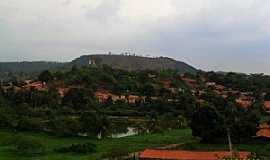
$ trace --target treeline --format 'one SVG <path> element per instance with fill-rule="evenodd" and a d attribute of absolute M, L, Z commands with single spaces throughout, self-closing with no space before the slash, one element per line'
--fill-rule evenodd
<path fill-rule="evenodd" d="M 113 69 L 106 65 L 100 66 L 91 66 L 78 68 L 75 65 L 71 70 L 64 72 L 59 71 L 53 72 L 46 70 L 39 75 L 37 80 L 46 83 L 46 88 L 43 90 L 27 89 L 15 90 L 16 89 L 0 90 L 0 127 L 13 129 L 17 131 L 26 130 L 35 130 L 48 132 L 61 136 L 70 135 L 105 136 L 112 124 L 108 116 L 121 116 L 125 115 L 132 116 L 145 116 L 148 120 L 147 128 L 154 131 L 158 130 L 169 129 L 174 120 L 180 124 L 187 123 L 193 131 L 193 135 L 198 137 L 207 142 L 226 141 L 229 135 L 234 142 L 240 142 L 245 141 L 256 135 L 260 119 L 262 105 L 259 100 L 249 108 L 243 108 L 236 104 L 234 96 L 225 99 L 210 89 L 206 89 L 201 97 L 203 101 L 199 101 L 190 88 L 182 81 L 178 72 L 174 70 L 170 70 L 152 71 L 148 70 L 140 71 L 129 71 L 118 69 Z M 133 95 L 144 97 L 144 100 L 138 100 L 134 103 L 130 103 L 126 101 L 114 101 L 110 98 L 106 101 L 99 101 L 94 93 L 100 89 L 107 90 L 115 94 L 124 96 Z M 226 75 L 221 75 L 214 73 L 203 73 L 208 75 L 203 77 L 200 72 L 198 75 L 186 75 L 189 77 L 197 80 L 196 83 L 204 83 L 205 79 L 236 88 L 245 86 L 235 84 L 235 80 L 222 81 Z M 58 88 L 68 88 L 68 91 L 61 98 Z M 251 89 L 247 87 L 246 90 Z"/>
<path fill-rule="evenodd" d="M 22 84 L 18 84 L 6 90 L 1 89 L 0 94 L 0 127 L 14 129 L 18 131 L 32 130 L 49 132 L 58 135 L 74 135 L 85 134 L 89 136 L 95 136 L 99 134 L 105 135 L 111 125 L 108 116 L 111 115 L 142 115 L 150 117 L 149 120 L 159 123 L 160 115 L 171 113 L 171 119 L 176 118 L 180 115 L 186 115 L 187 111 L 194 107 L 194 100 L 184 83 L 180 80 L 177 72 L 172 70 L 156 71 L 129 71 L 113 69 L 108 66 L 104 65 L 101 67 L 86 67 L 78 68 L 75 66 L 69 71 L 65 72 L 55 71 L 57 72 L 45 71 L 39 75 L 37 80 L 46 83 L 46 89 L 38 90 L 32 88 L 28 89 L 24 89 Z M 146 97 L 144 101 L 136 101 L 136 103 L 128 103 L 124 101 L 113 102 L 110 98 L 107 102 L 100 102 L 94 94 L 100 88 L 108 90 L 115 94 L 126 95 L 132 94 Z M 175 92 L 170 91 L 162 82 L 166 80 L 171 82 L 170 87 L 183 88 L 183 90 Z M 69 88 L 63 97 L 60 96 L 58 87 Z M 157 128 L 158 125 L 153 124 L 152 128 Z M 150 98 L 154 96 L 157 97 L 156 99 Z M 175 99 L 169 102 L 168 99 Z M 17 87 L 22 89 L 13 89 Z"/>
<path fill-rule="evenodd" d="M 232 72 L 226 73 L 206 72 L 205 75 L 209 80 L 226 86 L 226 87 L 239 90 L 242 91 L 263 92 L 270 92 L 270 77 L 269 75 L 259 74 L 252 74 L 234 73 Z"/>

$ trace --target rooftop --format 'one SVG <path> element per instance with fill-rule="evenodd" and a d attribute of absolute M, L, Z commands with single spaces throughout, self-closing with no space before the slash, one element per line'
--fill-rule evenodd
<path fill-rule="evenodd" d="M 148 149 L 146 150 L 140 154 L 139 158 L 143 160 L 144 159 L 150 160 L 150 159 L 169 160 L 218 160 L 218 159 L 231 156 L 231 152 L 226 151 L 210 152 L 206 152 L 188 151 L 180 151 L 162 150 L 152 150 Z M 248 158 L 251 154 L 250 152 L 240 152 L 236 155 L 238 155 L 238 158 L 245 159 L 243 158 Z"/>

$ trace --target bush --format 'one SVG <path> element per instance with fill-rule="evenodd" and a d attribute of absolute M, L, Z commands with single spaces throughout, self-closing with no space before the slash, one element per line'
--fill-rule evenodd
<path fill-rule="evenodd" d="M 96 152 L 96 145 L 90 143 L 87 143 L 83 144 L 72 144 L 71 146 L 59 148 L 60 149 L 55 149 L 56 152 L 63 153 L 76 153 L 81 154 L 92 153 Z"/>
<path fill-rule="evenodd" d="M 128 156 L 130 152 L 129 152 L 128 148 L 124 148 L 119 146 L 115 146 L 109 150 L 104 154 L 103 153 L 103 158 L 107 158 L 111 160 L 118 159 L 121 157 Z"/>
<path fill-rule="evenodd" d="M 7 145 L 9 145 L 13 146 L 16 152 L 23 154 L 41 154 L 45 153 L 46 149 L 43 143 L 38 139 L 32 137 L 28 137 L 16 136 L 14 137 L 10 137 L 6 142 Z"/>

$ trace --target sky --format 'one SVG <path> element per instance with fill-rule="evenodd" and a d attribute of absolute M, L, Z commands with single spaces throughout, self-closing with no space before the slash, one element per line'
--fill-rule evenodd
<path fill-rule="evenodd" d="M 35 60 L 58 61 L 69 61 L 84 54 L 102 54 L 110 52 L 114 53 L 131 52 L 140 55 L 165 56 L 189 63 L 197 68 L 205 70 L 228 71 L 251 73 L 263 73 L 270 74 L 270 0 L 0 0 L 0 61 L 30 61 Z"/>

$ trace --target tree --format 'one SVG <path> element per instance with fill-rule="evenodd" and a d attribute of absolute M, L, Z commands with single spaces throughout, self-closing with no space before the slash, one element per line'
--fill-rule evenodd
<path fill-rule="evenodd" d="M 80 121 L 83 133 L 88 133 L 88 135 L 96 136 L 99 135 L 102 137 L 104 136 L 110 124 L 107 118 L 104 114 L 97 112 L 84 112 L 80 118 Z"/>
<path fill-rule="evenodd" d="M 148 83 L 147 83 L 143 85 L 141 89 L 141 92 L 144 94 L 142 95 L 150 96 L 154 96 L 155 94 L 155 90 L 152 84 Z"/>
<path fill-rule="evenodd" d="M 212 105 L 208 104 L 204 104 L 204 105 L 197 108 L 194 113 L 192 117 L 190 126 L 191 126 L 193 136 L 201 137 L 203 142 L 209 142 L 213 141 L 215 137 L 217 138 L 224 137 L 225 132 L 223 127 L 222 126 L 222 121 L 221 117 L 219 117 L 217 110 Z"/>
<path fill-rule="evenodd" d="M 53 76 L 51 72 L 47 70 L 43 71 L 38 77 L 38 78 L 40 81 L 48 83 L 49 81 L 53 80 Z"/>
<path fill-rule="evenodd" d="M 214 104 L 208 103 L 198 107 L 197 108 L 194 113 L 191 120 L 191 126 L 194 136 L 201 137 L 203 141 L 208 142 L 223 141 L 230 141 L 240 143 L 248 140 L 255 136 L 258 129 L 257 129 L 259 122 L 259 114 L 255 111 L 251 109 L 244 109 L 236 105 L 233 101 L 229 101 L 222 107 L 216 107 Z"/>
<path fill-rule="evenodd" d="M 71 105 L 74 109 L 79 110 L 87 109 L 87 108 L 89 105 L 94 106 L 90 104 L 95 102 L 93 101 L 95 100 L 91 99 L 92 92 L 86 89 L 79 89 L 76 88 L 69 90 L 67 94 L 63 97 L 62 104 L 65 105 L 69 106 Z"/>

